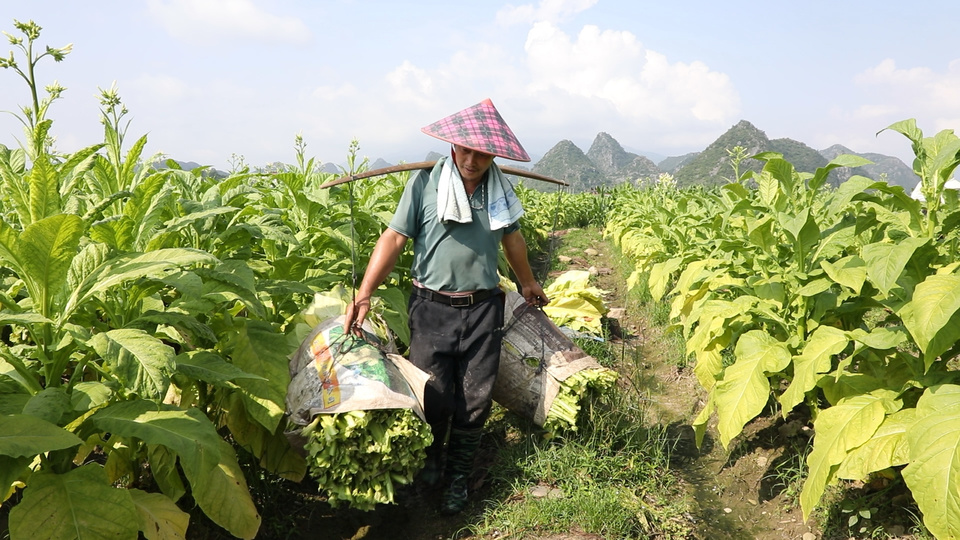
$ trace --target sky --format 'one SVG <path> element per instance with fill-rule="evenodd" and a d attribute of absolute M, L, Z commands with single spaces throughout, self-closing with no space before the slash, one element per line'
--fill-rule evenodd
<path fill-rule="evenodd" d="M 627 150 L 658 160 L 701 150 L 743 119 L 773 138 L 792 138 L 818 150 L 840 143 L 855 152 L 878 152 L 912 163 L 911 143 L 901 134 L 883 129 L 896 122 L 914 117 L 925 136 L 960 127 L 960 1 L 936 0 L 913 4 L 891 0 L 722 1 L 572 0 L 504 1 L 285 0 L 0 0 L 0 30 L 20 38 L 13 20 L 37 22 L 42 28 L 38 46 L 73 47 L 62 63 L 43 58 L 35 73 L 40 87 L 56 82 L 67 89 L 48 111 L 58 151 L 72 152 L 102 141 L 100 90 L 115 88 L 128 112 L 127 145 L 146 134 L 145 152 L 233 171 L 239 163 L 253 166 L 296 161 L 295 138 L 302 137 L 307 158 L 344 164 L 352 140 L 359 143 L 359 156 L 396 163 L 424 160 L 429 151 L 446 153 L 449 146 L 420 132 L 422 127 L 489 97 L 535 162 L 561 140 L 570 140 L 586 153 L 599 132 L 609 133 Z M 18 112 L 30 99 L 27 84 L 11 69 L 0 70 L 0 111 Z M 15 148 L 24 140 L 21 125 L 13 114 L 0 114 L 0 144 Z M 14 56 L 22 68 L 27 63 L 11 43 L 0 40 L 0 57 Z"/>

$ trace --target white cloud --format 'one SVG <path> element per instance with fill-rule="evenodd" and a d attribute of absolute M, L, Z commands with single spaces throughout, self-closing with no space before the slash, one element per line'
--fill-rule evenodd
<path fill-rule="evenodd" d="M 326 85 L 315 88 L 311 95 L 314 98 L 323 101 L 334 101 L 343 98 L 348 98 L 357 95 L 358 89 L 353 84 L 345 83 L 338 86 L 332 86 Z"/>
<path fill-rule="evenodd" d="M 725 123 L 735 118 L 740 108 L 739 96 L 727 75 L 711 70 L 703 62 L 672 63 L 662 54 L 649 50 L 630 32 L 606 30 L 602 31 L 596 26 L 585 26 L 574 40 L 551 23 L 542 22 L 534 25 L 529 33 L 525 47 L 532 78 L 529 89 L 535 93 L 562 91 L 571 95 L 609 103 L 622 115 L 636 121 L 656 121 L 662 125 L 681 124 L 692 122 Z"/>
<path fill-rule="evenodd" d="M 524 24 L 530 24 L 538 22 L 558 22 L 566 19 L 595 5 L 598 0 L 541 0 L 540 5 L 526 4 L 515 6 L 509 4 L 496 13 L 496 21 L 501 25 Z"/>
<path fill-rule="evenodd" d="M 898 68 L 894 60 L 886 59 L 877 65 L 858 74 L 853 80 L 863 88 L 870 104 L 859 107 L 853 114 L 858 117 L 874 118 L 881 124 L 886 125 L 909 118 L 915 118 L 919 127 L 929 136 L 943 129 L 959 129 L 956 120 L 960 115 L 960 59 L 950 62 L 944 72 L 928 67 Z"/>
<path fill-rule="evenodd" d="M 429 101 L 435 98 L 435 85 L 433 76 L 425 70 L 414 65 L 408 61 L 404 61 L 402 64 L 386 75 L 386 81 L 390 89 L 389 93 L 390 99 L 398 101 L 409 101 L 423 105 L 427 105 Z"/>
<path fill-rule="evenodd" d="M 267 43 L 304 43 L 310 38 L 310 32 L 307 26 L 297 18 L 274 15 L 260 8 L 251 0 L 148 0 L 148 10 L 172 36 L 189 42 L 212 43 L 223 40 L 254 40 Z"/>

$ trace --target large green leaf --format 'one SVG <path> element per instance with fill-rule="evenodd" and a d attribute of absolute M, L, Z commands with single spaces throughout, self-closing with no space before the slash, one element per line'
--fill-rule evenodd
<path fill-rule="evenodd" d="M 225 441 L 220 440 L 219 457 L 203 454 L 203 463 L 198 466 L 184 464 L 184 471 L 191 485 L 194 499 L 208 517 L 235 536 L 244 539 L 251 539 L 255 537 L 259 529 L 261 518 L 251 498 L 249 491 L 232 446 Z"/>
<path fill-rule="evenodd" d="M 790 364 L 791 355 L 786 345 L 761 330 L 752 330 L 742 335 L 738 341 L 735 350 L 736 361 L 724 371 L 723 377 L 715 389 L 716 404 L 718 413 L 718 427 L 721 442 L 726 448 L 730 441 L 740 433 L 746 423 L 756 417 L 767 403 L 770 396 L 770 386 L 766 374 L 779 372 Z"/>
<path fill-rule="evenodd" d="M 903 471 L 903 476 L 924 518 L 924 525 L 938 538 L 960 538 L 960 386 L 946 385 L 928 388 L 916 405 L 916 422 L 908 428 L 906 435 L 910 448 L 910 463 Z"/>
<path fill-rule="evenodd" d="M 132 256 L 126 256 L 103 263 L 94 271 L 88 274 L 74 290 L 64 309 L 63 318 L 68 318 L 77 307 L 83 304 L 92 297 L 104 291 L 128 281 L 144 277 L 161 277 L 174 270 L 188 266 L 204 264 L 213 264 L 220 262 L 210 254 L 200 250 L 176 248 L 167 248 Z"/>
<path fill-rule="evenodd" d="M 159 444 L 148 444 L 147 449 L 148 460 L 153 477 L 161 491 L 173 501 L 178 501 L 187 491 L 182 479 L 180 470 L 177 466 L 177 454 L 167 447 Z"/>
<path fill-rule="evenodd" d="M 83 233 L 83 223 L 81 217 L 71 214 L 59 214 L 34 222 L 22 232 L 16 246 L 24 275 L 19 276 L 26 283 L 34 303 L 34 310 L 46 317 L 52 317 L 54 313 L 53 298 L 64 290 L 67 275 L 71 262 L 78 252 L 79 241 Z"/>
<path fill-rule="evenodd" d="M 285 425 L 281 424 L 275 432 L 271 433 L 250 418 L 245 409 L 242 396 L 233 394 L 226 399 L 224 406 L 227 410 L 226 423 L 237 444 L 259 459 L 260 466 L 269 471 L 294 482 L 300 482 L 306 474 L 306 458 L 294 450 L 284 432 Z"/>
<path fill-rule="evenodd" d="M 889 468 L 908 464 L 910 449 L 906 436 L 907 429 L 914 425 L 916 421 L 916 410 L 911 408 L 901 410 L 887 416 L 870 439 L 860 446 L 850 452 L 841 464 L 836 473 L 838 478 L 853 480 L 865 480 L 869 474 Z"/>
<path fill-rule="evenodd" d="M 70 399 L 65 389 L 61 387 L 47 387 L 31 397 L 22 410 L 23 414 L 28 414 L 45 420 L 55 425 L 60 425 L 63 418 L 67 412 L 72 410 Z"/>
<path fill-rule="evenodd" d="M 829 326 L 821 326 L 816 329 L 809 339 L 800 355 L 796 356 L 793 361 L 794 378 L 789 386 L 780 397 L 784 419 L 790 413 L 795 406 L 803 401 L 806 393 L 816 387 L 820 375 L 831 370 L 833 356 L 844 350 L 850 341 L 843 331 Z"/>
<path fill-rule="evenodd" d="M 890 291 L 894 288 L 906 265 L 917 249 L 926 243 L 926 239 L 908 237 L 896 243 L 879 242 L 866 245 L 861 249 L 861 254 L 867 266 L 867 275 L 871 282 L 885 295 L 889 295 Z"/>
<path fill-rule="evenodd" d="M 116 436 L 136 438 L 149 444 L 166 446 L 176 453 L 185 467 L 199 468 L 205 463 L 217 463 L 219 459 L 220 445 L 221 440 L 214 425 L 210 421 L 200 410 L 193 408 L 184 410 L 171 406 L 144 400 L 132 400 L 111 405 L 95 413 L 89 420 L 100 430 L 111 433 Z"/>
<path fill-rule="evenodd" d="M 259 380 L 245 381 L 240 390 L 245 399 L 245 406 L 253 418 L 271 432 L 275 430 L 284 414 L 286 391 L 290 381 L 289 366 L 289 355 L 293 352 L 287 342 L 286 337 L 266 322 L 241 319 L 227 345 L 229 357 L 235 365 L 245 372 L 263 377 Z"/>
<path fill-rule="evenodd" d="M 202 350 L 182 353 L 176 357 L 176 368 L 178 372 L 198 381 L 203 381 L 218 386 L 234 387 L 225 383 L 239 379 L 252 379 L 267 380 L 263 377 L 247 373 L 235 365 L 228 362 L 219 355 L 210 351 Z"/>
<path fill-rule="evenodd" d="M 117 329 L 95 334 L 89 343 L 125 386 L 127 391 L 146 398 L 151 398 L 161 401 L 165 395 L 170 382 L 170 377 L 175 370 L 175 351 L 158 339 L 141 330 L 131 329 Z"/>
<path fill-rule="evenodd" d="M 834 262 L 821 261 L 820 265 L 831 279 L 840 284 L 851 289 L 856 293 L 859 294 L 867 276 L 866 266 L 864 262 L 860 257 L 854 256 L 848 256 Z"/>
<path fill-rule="evenodd" d="M 136 507 L 139 518 L 139 528 L 147 540 L 186 540 L 186 533 L 190 519 L 190 515 L 183 511 L 168 497 L 159 493 L 150 493 L 132 488 L 129 492 Z"/>
<path fill-rule="evenodd" d="M 849 154 L 840 154 L 832 160 L 824 167 L 818 167 L 813 177 L 810 181 L 811 188 L 818 189 L 826 180 L 831 170 L 841 167 L 846 167 L 853 168 L 871 164 L 874 162 L 860 156 Z"/>
<path fill-rule="evenodd" d="M 11 540 L 63 540 L 67 539 L 86 540 L 136 540 L 138 533 L 138 518 L 137 511 L 128 491 L 111 486 L 102 467 L 96 464 L 90 464 L 63 474 L 40 472 L 31 476 L 29 486 L 23 491 L 23 499 L 10 512 L 10 530 Z"/>
<path fill-rule="evenodd" d="M 960 275 L 932 275 L 916 286 L 912 300 L 905 305 L 900 313 L 903 322 L 923 353 L 928 367 L 937 356 L 947 350 L 960 339 L 960 328 L 955 324 L 949 324 L 960 309 Z"/>
<path fill-rule="evenodd" d="M 0 504 L 8 498 L 15 492 L 14 483 L 27 471 L 29 466 L 33 460 L 33 457 L 22 457 L 16 458 L 4 455 L 0 455 Z"/>
<path fill-rule="evenodd" d="M 56 169 L 45 155 L 44 157 L 36 160 L 26 178 L 29 183 L 30 211 L 30 225 L 37 222 L 60 213 L 61 209 L 61 201 L 59 191 L 59 182 Z"/>
<path fill-rule="evenodd" d="M 858 447 L 871 438 L 884 419 L 887 408 L 892 408 L 893 404 L 886 399 L 870 395 L 858 395 L 820 412 L 815 423 L 815 431 L 814 448 L 807 457 L 808 475 L 803 487 L 800 498 L 805 520 L 817 505 L 826 487 L 835 479 L 838 466 L 847 456 L 850 451 Z"/>
<path fill-rule="evenodd" d="M 69 448 L 81 444 L 82 440 L 72 433 L 54 424 L 34 416 L 23 414 L 0 416 L 0 455 L 15 457 L 30 457 L 50 451 Z"/>

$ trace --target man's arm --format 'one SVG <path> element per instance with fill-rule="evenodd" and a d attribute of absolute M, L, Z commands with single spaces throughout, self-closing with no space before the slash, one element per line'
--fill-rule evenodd
<path fill-rule="evenodd" d="M 535 305 L 545 305 L 549 301 L 540 285 L 535 279 L 529 263 L 526 243 L 520 231 L 516 231 L 503 235 L 501 242 L 507 260 L 520 284 L 522 293 L 528 303 Z"/>
<path fill-rule="evenodd" d="M 409 238 L 392 229 L 388 228 L 381 234 L 372 254 L 360 286 L 357 291 L 353 302 L 346 307 L 344 325 L 345 332 L 353 329 L 357 334 L 370 308 L 370 300 L 373 294 L 393 269 L 408 239 Z"/>

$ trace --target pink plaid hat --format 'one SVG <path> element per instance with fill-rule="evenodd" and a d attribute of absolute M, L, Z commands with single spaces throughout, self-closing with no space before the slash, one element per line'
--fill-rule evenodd
<path fill-rule="evenodd" d="M 445 141 L 481 152 L 517 161 L 525 162 L 532 161 L 489 98 L 484 101 L 447 117 L 422 128 L 422 131 L 426 134 Z"/>

